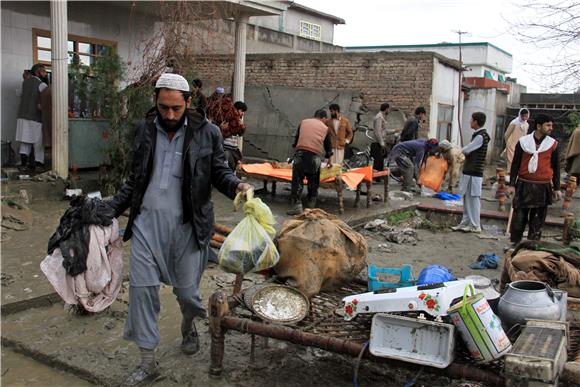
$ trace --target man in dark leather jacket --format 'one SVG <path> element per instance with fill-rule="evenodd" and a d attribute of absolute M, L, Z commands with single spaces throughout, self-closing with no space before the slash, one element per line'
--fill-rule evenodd
<path fill-rule="evenodd" d="M 225 195 L 233 199 L 238 191 L 244 192 L 252 187 L 240 181 L 229 168 L 225 159 L 219 127 L 208 122 L 202 109 L 188 110 L 191 100 L 188 82 L 178 74 L 163 74 L 156 83 L 156 106 L 148 113 L 145 121 L 138 125 L 133 149 L 130 175 L 119 191 L 109 203 L 114 209 L 117 217 L 130 207 L 129 221 L 123 239 L 131 239 L 129 308 L 124 335 L 125 339 L 133 341 L 140 347 L 141 363 L 123 385 L 135 385 L 159 375 L 153 353 L 160 339 L 157 321 L 160 308 L 159 289 L 161 282 L 172 286 L 183 316 L 181 328 L 183 338 L 181 349 L 186 354 L 195 354 L 199 349 L 199 341 L 193 318 L 207 316 L 198 289 L 207 262 L 209 241 L 211 237 L 214 219 L 211 197 L 212 185 Z"/>

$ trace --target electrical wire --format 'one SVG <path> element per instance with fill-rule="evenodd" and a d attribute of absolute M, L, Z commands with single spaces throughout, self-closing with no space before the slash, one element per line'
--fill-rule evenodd
<path fill-rule="evenodd" d="M 353 386 L 355 387 L 359 387 L 358 380 L 358 372 L 360 365 L 361 360 L 365 352 L 369 345 L 369 341 L 366 341 L 363 345 L 363 347 L 360 352 L 356 360 L 355 360 L 353 372 Z"/>

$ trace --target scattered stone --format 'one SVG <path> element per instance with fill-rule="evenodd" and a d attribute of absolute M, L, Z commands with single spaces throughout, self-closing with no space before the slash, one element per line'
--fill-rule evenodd
<path fill-rule="evenodd" d="M 30 200 L 29 195 L 27 190 L 23 189 L 22 188 L 19 192 L 19 196 L 26 205 L 30 204 Z"/>
<path fill-rule="evenodd" d="M 6 219 L 20 224 L 31 225 L 33 224 L 33 217 L 31 211 L 21 206 L 17 207 L 9 205 L 2 205 L 1 207 L 3 220 Z M 11 202 L 16 205 L 18 203 Z"/>
<path fill-rule="evenodd" d="M 32 289 L 28 288 L 24 288 L 23 291 L 27 293 L 32 293 L 33 291 Z"/>
<path fill-rule="evenodd" d="M 17 231 L 23 231 L 28 230 L 28 227 L 27 227 L 20 222 L 7 218 L 3 217 L 2 219 L 1 226 L 7 229 L 9 229 Z"/>
<path fill-rule="evenodd" d="M 398 200 L 413 200 L 414 196 L 413 193 L 409 192 L 401 191 L 392 191 L 390 192 L 389 193 L 389 199 Z"/>
<path fill-rule="evenodd" d="M 109 320 L 104 324 L 104 328 L 108 330 L 111 330 L 115 328 L 116 326 L 116 324 L 114 320 Z"/>
<path fill-rule="evenodd" d="M 385 220 L 381 219 L 376 219 L 372 221 L 371 221 L 366 224 L 365 223 L 364 229 L 369 230 L 373 230 L 382 225 L 387 223 Z"/>
<path fill-rule="evenodd" d="M 379 244 L 377 247 L 378 250 L 385 253 L 391 253 L 395 252 L 391 244 L 387 243 L 383 244 Z"/>
<path fill-rule="evenodd" d="M 410 244 L 417 245 L 417 234 L 415 230 L 410 228 L 403 228 L 405 229 L 391 231 L 387 232 L 383 232 L 382 234 L 387 241 L 399 244 Z"/>
<path fill-rule="evenodd" d="M 2 272 L 0 274 L 0 285 L 3 286 L 7 286 L 14 282 L 14 278 L 12 275 Z"/>

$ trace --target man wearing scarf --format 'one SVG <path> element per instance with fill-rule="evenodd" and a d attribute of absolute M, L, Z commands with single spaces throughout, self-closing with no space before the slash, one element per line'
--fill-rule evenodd
<path fill-rule="evenodd" d="M 511 165 L 513 161 L 515 148 L 520 138 L 526 135 L 528 131 L 529 125 L 527 121 L 529 117 L 529 113 L 528 109 L 522 108 L 519 112 L 517 117 L 510 122 L 510 124 L 506 130 L 504 137 L 505 141 L 505 148 L 504 152 L 505 158 L 507 162 L 507 171 L 511 171 Z"/>
<path fill-rule="evenodd" d="M 510 174 L 509 193 L 513 195 L 513 215 L 510 233 L 510 240 L 515 245 L 521 241 L 527 223 L 528 225 L 528 240 L 539 240 L 541 236 L 541 230 L 546 218 L 547 208 L 553 201 L 561 199 L 560 184 L 560 174 L 558 144 L 556 140 L 549 136 L 553 129 L 553 118 L 544 114 L 539 114 L 535 120 L 535 130 L 530 134 L 522 137 L 516 145 Z"/>
<path fill-rule="evenodd" d="M 236 178 L 226 162 L 219 128 L 208 122 L 202 109 L 188 109 L 192 100 L 188 82 L 181 75 L 165 73 L 161 75 L 155 86 L 155 107 L 149 111 L 145 120 L 137 126 L 132 157 L 132 171 L 119 191 L 109 203 L 119 217 L 127 208 L 131 209 L 123 240 L 132 238 L 129 277 L 129 308 L 123 337 L 138 344 L 142 362 L 122 384 L 135 385 L 156 378 L 159 372 L 155 359 L 154 352 L 160 340 L 158 325 L 160 306 L 160 283 L 172 286 L 182 314 L 181 328 L 182 338 L 181 351 L 187 355 L 195 354 L 200 348 L 194 317 L 205 318 L 206 314 L 199 288 L 208 257 L 208 247 L 213 229 L 214 218 L 211 198 L 212 186 L 233 200 L 237 192 L 244 192 L 252 187 Z"/>

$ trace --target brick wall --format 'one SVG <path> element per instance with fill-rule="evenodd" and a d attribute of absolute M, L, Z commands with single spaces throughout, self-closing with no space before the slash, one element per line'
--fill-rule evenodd
<path fill-rule="evenodd" d="M 382 102 L 389 102 L 393 108 L 397 108 L 411 115 L 417 106 L 424 106 L 428 112 L 432 90 L 432 78 L 435 54 L 426 52 L 407 53 L 395 52 L 384 52 L 366 53 L 344 52 L 338 53 L 293 54 L 249 54 L 246 58 L 246 85 L 251 86 L 282 86 L 303 88 L 344 89 L 365 93 L 365 103 L 372 109 L 376 111 Z M 195 57 L 196 73 L 208 85 L 207 92 L 217 84 L 231 90 L 233 75 L 233 56 Z M 428 122 L 423 127 L 428 128 Z"/>

